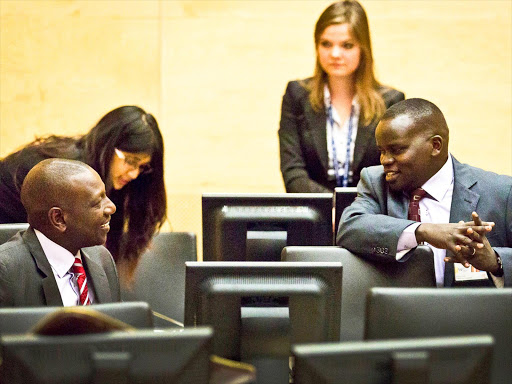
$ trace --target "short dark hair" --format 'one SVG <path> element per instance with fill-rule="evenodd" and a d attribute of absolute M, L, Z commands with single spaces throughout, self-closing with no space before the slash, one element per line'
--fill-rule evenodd
<path fill-rule="evenodd" d="M 433 103 L 427 100 L 419 98 L 411 98 L 399 102 L 389 107 L 381 118 L 381 121 L 390 120 L 402 115 L 407 115 L 419 126 L 441 136 L 447 140 L 448 140 L 448 126 L 442 111 Z"/>

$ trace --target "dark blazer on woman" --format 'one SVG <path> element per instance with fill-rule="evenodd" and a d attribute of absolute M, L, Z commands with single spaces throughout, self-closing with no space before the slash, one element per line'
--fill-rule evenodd
<path fill-rule="evenodd" d="M 0 307 L 56 306 L 62 306 L 63 302 L 50 264 L 33 229 L 29 227 L 26 231 L 20 232 L 9 241 L 0 246 Z M 120 302 L 120 291 L 117 271 L 112 256 L 104 246 L 81 248 L 82 260 L 87 277 L 88 288 L 93 290 L 96 304 L 101 303 Z"/>
<path fill-rule="evenodd" d="M 309 101 L 309 92 L 302 84 L 307 83 L 308 79 L 304 81 L 293 81 L 289 82 L 283 99 L 279 132 L 281 171 L 287 192 L 309 193 L 332 192 L 335 187 L 335 180 L 328 180 L 328 156 L 326 130 L 326 116 L 324 111 L 315 112 Z M 355 144 L 353 161 L 351 165 L 353 176 L 350 186 L 355 186 L 359 180 L 361 168 L 380 164 L 380 154 L 376 146 L 374 133 L 378 120 L 366 126 L 363 125 L 361 115 L 359 122 Z M 405 98 L 404 93 L 388 87 L 380 86 L 379 91 L 383 98 L 387 108 Z"/>

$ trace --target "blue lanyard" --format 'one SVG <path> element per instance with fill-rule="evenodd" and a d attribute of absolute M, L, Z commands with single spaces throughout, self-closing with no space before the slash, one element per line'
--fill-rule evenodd
<path fill-rule="evenodd" d="M 350 156 L 351 151 L 350 150 L 351 145 L 352 137 L 353 124 L 352 123 L 354 111 L 354 107 L 351 105 L 351 110 L 349 118 L 349 122 L 347 138 L 346 152 L 346 156 L 343 173 L 343 177 L 342 179 L 339 173 L 339 165 L 338 161 L 337 156 L 336 146 L 334 138 L 334 122 L 332 112 L 332 102 L 328 109 L 328 114 L 329 122 L 331 129 L 331 142 L 332 148 L 333 166 L 335 174 L 336 180 L 336 186 L 341 187 L 339 186 L 347 187 L 348 185 L 349 174 Z"/>

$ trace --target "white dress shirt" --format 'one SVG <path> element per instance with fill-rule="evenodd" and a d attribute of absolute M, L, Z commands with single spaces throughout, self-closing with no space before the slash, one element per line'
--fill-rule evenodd
<path fill-rule="evenodd" d="M 342 176 L 345 162 L 346 160 L 346 152 L 348 139 L 349 123 L 349 118 L 342 124 L 339 116 L 335 108 L 332 108 L 332 116 L 334 123 L 333 129 L 331 131 L 329 116 L 326 117 L 326 130 L 328 158 L 328 163 L 329 167 L 328 171 L 328 175 L 334 179 L 333 153 L 332 142 L 333 135 L 336 148 L 336 155 L 338 160 L 340 176 Z M 352 118 L 352 129 L 350 149 L 350 164 L 353 160 L 360 112 L 360 106 L 356 94 L 352 101 L 352 108 L 354 108 L 354 112 Z M 324 100 L 326 111 L 330 107 L 331 103 L 330 93 L 327 85 L 324 86 Z M 349 180 L 352 180 L 352 171 L 349 167 Z"/>
<path fill-rule="evenodd" d="M 38 230 L 34 230 L 44 252 L 51 266 L 64 306 L 71 306 L 80 305 L 79 298 L 79 290 L 76 275 L 72 272 L 72 268 L 75 258 L 76 257 L 81 258 L 81 254 L 79 250 L 76 256 L 73 255 L 67 250 L 49 239 Z M 91 300 L 91 304 L 94 300 L 92 292 L 89 288 L 89 297 Z"/>
<path fill-rule="evenodd" d="M 440 170 L 421 187 L 434 199 L 426 197 L 420 200 L 419 204 L 421 223 L 412 224 L 403 231 L 398 241 L 396 259 L 399 260 L 411 249 L 418 245 L 416 239 L 415 232 L 418 226 L 422 223 L 449 223 L 452 198 L 453 194 L 454 181 L 453 164 L 451 154 L 449 154 L 447 161 Z M 427 243 L 433 251 L 434 255 L 434 262 L 436 281 L 436 285 L 440 287 L 444 286 L 444 278 L 446 249 L 442 249 L 436 248 Z M 497 287 L 502 288 L 504 285 L 504 278 L 489 274 Z"/>
<path fill-rule="evenodd" d="M 422 223 L 449 223 L 454 181 L 453 165 L 450 153 L 447 160 L 440 170 L 421 187 L 433 198 L 425 197 L 419 201 L 421 223 L 413 224 L 407 227 L 403 232 L 398 241 L 396 259 L 400 260 L 406 252 L 418 245 L 415 234 L 417 227 Z M 432 248 L 434 255 L 434 264 L 436 280 L 436 285 L 441 288 L 444 284 L 444 276 L 445 264 L 444 260 L 447 250 L 436 248 L 427 243 Z"/>

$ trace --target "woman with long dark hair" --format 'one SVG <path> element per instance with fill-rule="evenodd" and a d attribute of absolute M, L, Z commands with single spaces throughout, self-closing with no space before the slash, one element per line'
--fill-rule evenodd
<path fill-rule="evenodd" d="M 332 192 L 336 186 L 355 186 L 359 180 L 359 173 L 363 167 L 380 164 L 374 134 L 378 120 L 389 106 L 404 99 L 404 93 L 380 84 L 375 77 L 369 28 L 366 14 L 362 6 L 355 0 L 335 2 L 325 9 L 316 23 L 314 34 L 316 65 L 313 77 L 302 80 L 289 82 L 283 99 L 279 133 L 281 170 L 287 192 Z"/>
<path fill-rule="evenodd" d="M 27 221 L 26 213 L 20 200 L 20 187 L 28 171 L 36 164 L 46 158 L 58 157 L 83 161 L 96 170 L 105 184 L 108 197 L 115 203 L 117 210 L 111 219 L 110 228 L 106 244 L 118 265 L 122 265 L 128 276 L 135 266 L 141 253 L 145 250 L 154 234 L 162 225 L 166 218 L 166 195 L 163 177 L 163 160 L 164 148 L 162 136 L 155 117 L 136 106 L 122 106 L 107 113 L 87 134 L 77 137 L 69 137 L 53 135 L 38 139 L 0 161 L 0 223 L 14 223 Z"/>

